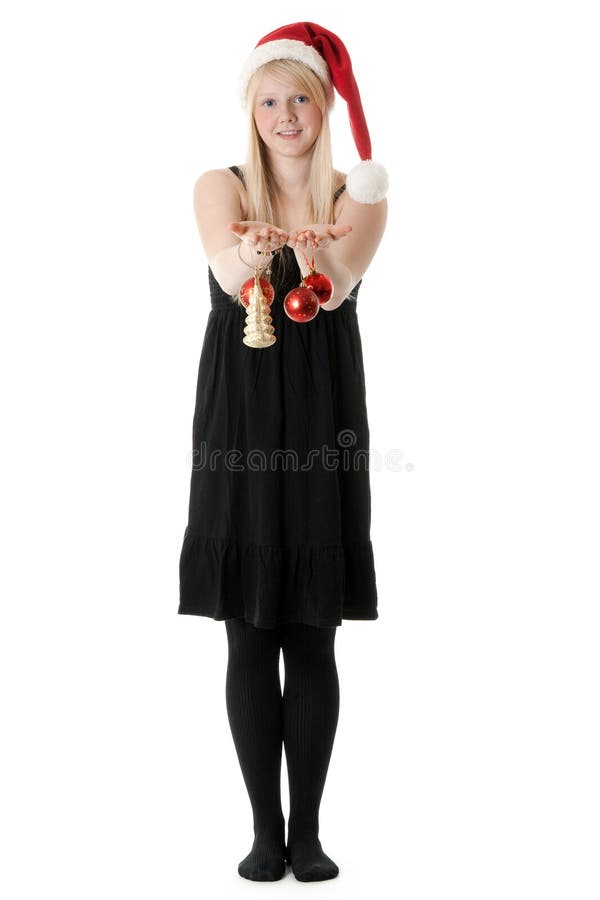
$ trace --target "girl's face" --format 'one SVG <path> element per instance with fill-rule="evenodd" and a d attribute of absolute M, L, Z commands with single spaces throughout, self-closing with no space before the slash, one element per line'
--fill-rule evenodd
<path fill-rule="evenodd" d="M 259 135 L 269 150 L 287 157 L 300 157 L 312 148 L 318 136 L 322 120 L 322 114 L 316 102 L 300 90 L 294 84 L 281 81 L 264 74 L 256 92 L 253 113 Z"/>

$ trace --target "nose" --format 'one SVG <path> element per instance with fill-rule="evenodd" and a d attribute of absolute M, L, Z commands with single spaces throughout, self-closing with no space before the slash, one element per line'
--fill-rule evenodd
<path fill-rule="evenodd" d="M 283 110 L 280 116 L 280 121 L 282 124 L 290 121 L 295 119 L 296 115 L 294 111 L 290 109 L 285 109 L 287 110 Z"/>

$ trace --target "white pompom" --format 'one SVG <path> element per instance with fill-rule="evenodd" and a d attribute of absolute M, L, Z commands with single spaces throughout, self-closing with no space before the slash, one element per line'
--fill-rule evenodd
<path fill-rule="evenodd" d="M 351 198 L 360 203 L 371 204 L 379 202 L 386 196 L 389 185 L 387 170 L 379 163 L 369 160 L 364 160 L 350 170 L 346 179 L 346 188 Z"/>

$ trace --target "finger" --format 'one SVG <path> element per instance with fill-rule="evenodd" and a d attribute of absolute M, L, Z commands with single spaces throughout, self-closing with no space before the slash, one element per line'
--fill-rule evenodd
<path fill-rule="evenodd" d="M 332 226 L 329 230 L 329 235 L 332 239 L 336 239 L 344 236 L 352 231 L 353 229 L 351 225 L 346 225 L 342 226 Z"/>
<path fill-rule="evenodd" d="M 279 242 L 279 238 L 277 232 L 274 228 L 268 228 L 263 230 L 263 238 L 264 250 L 272 250 Z"/>
<path fill-rule="evenodd" d="M 270 231 L 268 239 L 270 249 L 274 249 L 279 247 L 282 241 L 282 236 L 279 230 L 273 227 Z"/>

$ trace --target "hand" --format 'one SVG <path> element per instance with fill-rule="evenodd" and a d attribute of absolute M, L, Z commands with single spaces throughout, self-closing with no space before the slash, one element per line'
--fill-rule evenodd
<path fill-rule="evenodd" d="M 321 248 L 326 248 L 333 241 L 339 240 L 352 231 L 352 226 L 348 225 L 341 226 L 324 224 L 314 224 L 303 229 L 292 232 L 288 235 L 287 245 L 306 252 Z"/>
<path fill-rule="evenodd" d="M 282 229 L 264 222 L 250 221 L 237 222 L 229 223 L 228 228 L 236 234 L 241 240 L 249 245 L 254 251 L 267 252 L 278 250 L 285 245 L 288 239 L 288 233 Z"/>

